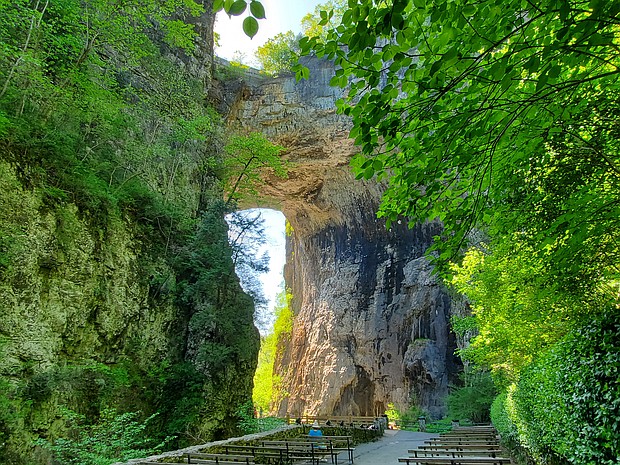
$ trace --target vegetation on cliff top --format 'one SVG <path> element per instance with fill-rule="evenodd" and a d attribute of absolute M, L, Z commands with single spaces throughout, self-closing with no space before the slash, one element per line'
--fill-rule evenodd
<path fill-rule="evenodd" d="M 388 184 L 379 213 L 389 224 L 403 217 L 411 223 L 439 218 L 446 227 L 430 252 L 443 277 L 470 298 L 479 335 L 462 355 L 491 371 L 498 387 L 508 393 L 505 410 L 520 442 L 538 462 L 614 463 L 620 453 L 620 392 L 617 353 L 619 333 L 611 322 L 619 319 L 620 161 L 618 146 L 620 138 L 620 2 L 599 0 L 525 1 L 400 1 L 374 2 L 349 0 L 339 23 L 325 34 L 301 39 L 302 54 L 312 53 L 335 60 L 336 72 L 331 85 L 349 88 L 346 98 L 339 102 L 339 110 L 353 118 L 352 134 L 362 151 L 352 164 L 358 178 L 384 180 Z M 327 25 L 333 13 L 320 12 L 320 24 Z M 309 70 L 298 64 L 297 77 L 306 77 Z M 549 396 L 557 400 L 558 408 L 547 408 Z"/>

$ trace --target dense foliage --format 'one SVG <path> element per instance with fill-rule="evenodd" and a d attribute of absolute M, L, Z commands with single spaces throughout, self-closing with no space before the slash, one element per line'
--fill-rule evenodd
<path fill-rule="evenodd" d="M 143 455 L 170 436 L 169 448 L 237 433 L 237 406 L 249 399 L 258 346 L 251 298 L 241 292 L 234 268 L 224 215 L 235 209 L 234 200 L 256 185 L 255 171 L 264 165 L 264 158 L 277 155 L 279 148 L 256 136 L 234 138 L 227 147 L 217 114 L 204 105 L 204 75 L 184 65 L 194 51 L 194 25 L 204 14 L 202 6 L 192 0 L 110 2 L 66 0 L 46 2 L 20 0 L 0 3 L 0 280 L 3 318 L 0 325 L 0 462 L 17 465 L 50 462 L 49 450 L 64 463 L 110 463 L 130 452 Z M 36 322 L 41 334 L 63 331 L 56 346 L 28 332 L 16 332 L 7 316 L 17 312 L 10 299 L 32 297 L 33 302 L 23 320 Z M 58 324 L 54 308 L 73 307 L 78 296 L 86 303 L 83 319 Z M 56 287 L 77 280 L 77 292 L 54 299 Z M 28 360 L 29 349 L 43 347 L 43 360 Z M 25 283 L 44 281 L 43 298 Z M 107 447 L 106 431 L 110 441 L 125 441 L 128 448 Z M 252 17 L 262 17 L 260 2 L 251 2 Z M 89 272 L 70 268 L 77 255 Z M 68 408 L 81 418 L 79 426 L 63 413 Z M 222 199 L 225 185 L 233 185 L 227 202 Z M 53 236 L 37 236 L 50 223 Z M 102 449 L 89 449 L 94 436 Z M 122 320 L 133 304 L 137 312 Z M 39 275 L 27 275 L 30 263 Z M 46 450 L 33 446 L 39 438 Z M 96 282 L 93 289 L 84 283 L 89 279 Z"/>
<path fill-rule="evenodd" d="M 597 0 L 526 1 L 404 0 L 372 1 L 349 0 L 339 23 L 324 35 L 301 39 L 302 54 L 312 53 L 335 60 L 336 70 L 332 85 L 349 89 L 338 108 L 353 119 L 352 135 L 362 151 L 352 164 L 359 178 L 384 180 L 387 184 L 379 214 L 390 224 L 403 218 L 411 223 L 439 218 L 446 228 L 430 252 L 444 279 L 469 298 L 474 318 L 455 323 L 477 333 L 471 346 L 461 352 L 464 357 L 491 371 L 498 388 L 511 393 L 506 402 L 494 405 L 494 418 L 500 418 L 502 407 L 519 430 L 519 439 L 538 460 L 568 460 L 578 463 L 613 463 L 620 432 L 604 415 L 615 415 L 619 398 L 617 374 L 608 379 L 602 359 L 616 364 L 617 342 L 592 331 L 590 337 L 566 336 L 589 332 L 589 322 L 618 316 L 620 185 L 620 112 L 620 2 Z M 320 24 L 327 25 L 332 16 L 328 11 L 320 14 Z M 309 70 L 298 64 L 298 78 L 306 77 Z M 549 399 L 556 399 L 556 407 L 549 408 Z"/>
<path fill-rule="evenodd" d="M 146 429 L 149 422 L 154 418 L 154 414 L 143 421 L 138 421 L 138 414 L 134 413 L 119 414 L 113 410 L 103 410 L 101 421 L 93 425 L 87 423 L 85 417 L 68 410 L 65 415 L 71 428 L 71 435 L 68 439 L 62 438 L 52 444 L 46 441 L 40 441 L 39 445 L 52 451 L 59 465 L 82 465 L 86 464 L 101 465 L 107 465 L 116 461 L 124 461 L 149 455 L 156 451 L 161 451 L 165 443 L 158 444 L 146 436 Z"/>
<path fill-rule="evenodd" d="M 351 0 L 339 26 L 331 30 L 323 43 L 317 37 L 302 39 L 302 51 L 334 59 L 338 68 L 332 84 L 350 88 L 346 101 L 340 101 L 340 110 L 353 118 L 354 128 L 351 134 L 363 150 L 354 167 L 360 177 L 390 178 L 380 213 L 391 222 L 403 215 L 413 221 L 440 218 L 447 228 L 441 244 L 444 259 L 454 255 L 478 220 L 492 221 L 496 211 L 526 226 L 532 215 L 539 219 L 531 233 L 552 248 L 562 241 L 579 243 L 585 234 L 599 245 L 607 244 L 605 234 L 618 216 L 612 198 L 618 173 L 615 146 L 615 91 L 618 85 L 620 57 L 616 48 L 619 2 L 585 1 L 539 2 L 535 7 L 520 0 L 506 2 L 422 1 L 360 2 Z M 514 213 L 527 203 L 537 204 L 524 219 Z M 584 216 L 590 223 L 602 223 L 601 227 L 580 228 Z M 604 210 L 595 209 L 591 197 L 599 198 Z M 567 198 L 557 188 L 573 188 Z M 558 255 L 569 266 L 571 256 Z M 583 209 L 581 216 L 574 213 L 580 204 Z"/>
<path fill-rule="evenodd" d="M 517 414 L 512 417 L 522 441 L 537 456 L 548 462 L 554 457 L 559 463 L 563 457 L 573 463 L 610 465 L 618 463 L 620 455 L 620 325 L 620 311 L 609 311 L 587 325 L 576 330 L 545 353 L 523 371 L 515 389 L 511 394 Z"/>
<path fill-rule="evenodd" d="M 301 21 L 301 26 L 303 34 L 308 37 L 314 37 L 327 38 L 328 31 L 338 26 L 346 9 L 347 4 L 346 0 L 329 0 L 324 3 L 318 4 L 313 11 L 305 15 Z"/>
<path fill-rule="evenodd" d="M 447 402 L 450 418 L 457 420 L 470 420 L 475 423 L 486 423 L 490 421 L 490 407 L 497 393 L 496 388 L 490 375 L 488 372 L 479 372 L 475 373 L 462 373 L 463 385 L 458 387 L 453 387 L 447 398 Z"/>

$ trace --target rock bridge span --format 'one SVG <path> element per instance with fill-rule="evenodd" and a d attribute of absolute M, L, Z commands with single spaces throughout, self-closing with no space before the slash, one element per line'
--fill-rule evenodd
<path fill-rule="evenodd" d="M 348 135 L 352 123 L 347 117 L 336 113 L 335 101 L 342 96 L 342 90 L 328 86 L 334 71 L 332 62 L 311 58 L 307 64 L 312 72 L 309 80 L 297 82 L 292 75 L 269 78 L 251 75 L 242 80 L 222 81 L 213 89 L 211 97 L 226 115 L 229 126 L 240 133 L 258 131 L 287 149 L 282 157 L 294 164 L 286 180 L 268 174 L 259 198 L 243 207 L 267 207 L 281 210 L 292 225 L 292 233 L 287 239 L 286 287 L 292 289 L 294 318 L 292 336 L 283 346 L 274 370 L 282 377 L 282 390 L 287 393 L 278 406 L 279 415 L 324 414 L 374 415 L 384 412 L 390 402 L 402 409 L 414 403 L 437 417 L 444 412 L 448 383 L 460 368 L 454 355 L 455 341 L 448 328 L 451 305 L 450 299 L 431 274 L 431 266 L 422 255 L 441 226 L 432 222 L 410 229 L 397 225 L 388 231 L 376 215 L 382 188 L 377 182 L 355 180 L 348 163 L 357 150 Z"/>

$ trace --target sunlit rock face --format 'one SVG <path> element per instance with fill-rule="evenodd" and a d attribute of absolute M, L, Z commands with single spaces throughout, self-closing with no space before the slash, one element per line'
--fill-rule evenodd
<path fill-rule="evenodd" d="M 336 114 L 335 103 L 342 91 L 328 87 L 335 70 L 330 62 L 314 59 L 309 61 L 311 80 L 296 83 L 293 76 L 264 79 L 253 78 L 226 96 L 231 126 L 240 131 L 260 131 L 287 149 L 285 157 L 294 164 L 287 180 L 267 175 L 267 184 L 253 206 L 269 206 L 282 210 L 293 228 L 287 242 L 286 286 L 292 290 L 295 319 L 292 336 L 281 348 L 275 371 L 283 377 L 283 390 L 288 394 L 278 407 L 280 415 L 321 414 L 351 414 L 372 415 L 380 413 L 392 402 L 401 409 L 416 403 L 436 417 L 444 413 L 448 383 L 460 368 L 454 355 L 455 341 L 449 330 L 450 299 L 434 277 L 424 252 L 441 228 L 437 222 L 419 225 L 410 230 L 403 225 L 396 225 L 388 232 L 383 220 L 376 218 L 382 187 L 378 183 L 355 180 L 348 165 L 356 150 L 348 136 L 350 121 L 345 116 Z"/>

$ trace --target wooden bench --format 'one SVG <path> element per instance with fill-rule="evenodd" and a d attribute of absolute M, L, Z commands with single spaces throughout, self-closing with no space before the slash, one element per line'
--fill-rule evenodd
<path fill-rule="evenodd" d="M 299 441 L 319 443 L 325 443 L 329 444 L 330 449 L 332 452 L 332 463 L 337 464 L 337 457 L 340 452 L 347 452 L 349 461 L 353 464 L 353 460 L 354 447 L 352 447 L 352 436 L 317 436 L 315 437 L 304 437 L 294 438 L 295 441 Z"/>
<path fill-rule="evenodd" d="M 459 444 L 428 444 L 419 446 L 418 449 L 427 450 L 451 450 L 451 449 L 459 451 L 467 450 L 490 451 L 497 452 L 501 451 L 501 450 L 498 444 L 489 445 Z"/>
<path fill-rule="evenodd" d="M 326 443 L 324 448 L 321 444 L 316 444 L 315 442 L 297 441 L 262 441 L 261 445 L 266 448 L 272 448 L 281 450 L 286 453 L 286 458 L 288 462 L 307 460 L 314 464 L 318 464 L 321 459 L 327 456 L 333 457 L 333 452 L 330 450 L 329 443 Z"/>
<path fill-rule="evenodd" d="M 186 455 L 188 464 L 214 464 L 218 465 L 221 464 L 228 465 L 232 464 L 245 465 L 254 465 L 255 463 L 253 455 L 242 455 L 222 454 L 200 453 L 187 453 Z"/>
<path fill-rule="evenodd" d="M 341 416 L 336 415 L 318 416 L 312 416 L 304 415 L 296 418 L 291 418 L 288 423 L 295 423 L 299 421 L 303 424 L 311 424 L 315 421 L 317 421 L 323 426 L 360 427 L 367 427 L 374 424 L 378 417 L 370 416 L 353 416 L 349 415 Z M 328 421 L 330 425 L 326 425 Z"/>
<path fill-rule="evenodd" d="M 229 455 L 239 454 L 244 455 L 248 454 L 254 457 L 254 459 L 259 459 L 269 463 L 274 462 L 280 464 L 288 463 L 288 458 L 286 452 L 286 450 L 280 447 L 267 447 L 252 445 L 224 445 L 223 447 L 225 454 L 231 454 Z"/>
<path fill-rule="evenodd" d="M 475 457 L 461 457 L 457 458 L 445 457 L 403 457 L 398 459 L 399 462 L 409 465 L 417 464 L 418 465 L 430 464 L 439 465 L 478 465 L 482 464 L 491 465 L 496 465 L 511 464 L 511 458 Z"/>
<path fill-rule="evenodd" d="M 452 445 L 450 444 L 459 445 L 495 445 L 499 444 L 499 440 L 495 438 L 496 439 L 480 439 L 456 438 L 445 438 L 441 437 L 439 438 L 433 438 L 429 440 L 424 441 L 425 444 L 433 444 Z"/>
<path fill-rule="evenodd" d="M 503 451 L 499 449 L 485 450 L 475 449 L 477 450 L 461 450 L 455 449 L 439 450 L 417 449 L 407 451 L 414 457 L 428 457 L 430 456 L 447 457 L 502 457 Z"/>

